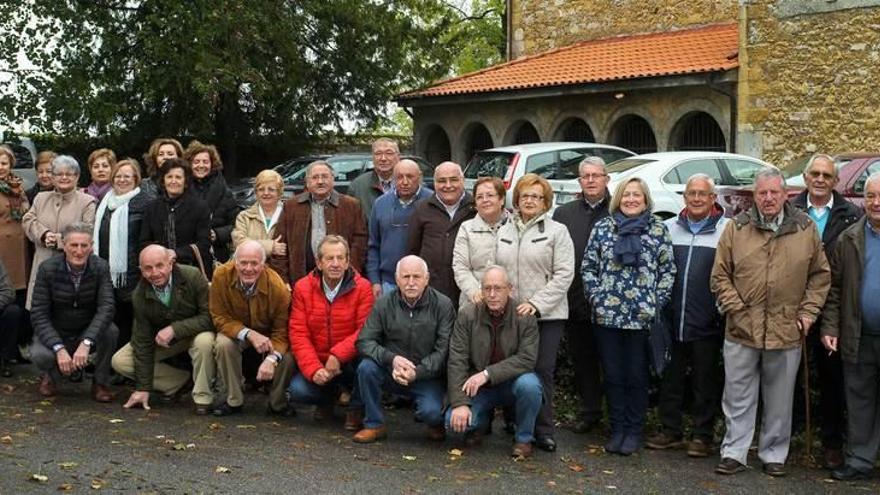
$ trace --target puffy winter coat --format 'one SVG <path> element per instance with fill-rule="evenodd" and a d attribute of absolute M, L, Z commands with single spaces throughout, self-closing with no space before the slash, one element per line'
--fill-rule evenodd
<path fill-rule="evenodd" d="M 231 232 L 237 216 L 240 210 L 222 174 L 218 169 L 201 179 L 193 179 L 193 190 L 199 198 L 206 202 L 211 214 L 210 229 L 214 230 L 216 237 L 212 244 L 215 258 L 222 263 L 229 259 L 229 245 L 231 241 Z"/>
<path fill-rule="evenodd" d="M 461 291 L 460 306 L 464 306 L 468 301 L 472 300 L 473 295 L 481 290 L 481 278 L 489 266 L 497 264 L 496 257 L 499 230 L 509 219 L 508 215 L 503 216 L 493 227 L 488 224 L 478 215 L 472 219 L 464 222 L 458 230 L 453 251 L 452 267 L 456 283 Z"/>
<path fill-rule="evenodd" d="M 210 232 L 210 211 L 206 203 L 189 190 L 176 199 L 170 199 L 163 193 L 146 208 L 141 228 L 140 239 L 141 249 L 151 244 L 159 244 L 175 251 L 177 262 L 195 267 L 199 266 L 190 244 L 197 246 L 209 278 L 211 277 L 213 269 L 213 259 L 211 255 Z"/>

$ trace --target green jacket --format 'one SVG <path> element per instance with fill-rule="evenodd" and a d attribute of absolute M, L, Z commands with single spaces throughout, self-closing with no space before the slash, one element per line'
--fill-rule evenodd
<path fill-rule="evenodd" d="M 821 335 L 839 337 L 838 349 L 844 362 L 857 365 L 862 327 L 861 302 L 861 289 L 864 272 L 864 255 L 866 216 L 862 218 L 842 232 L 837 240 L 831 260 L 832 284 L 822 314 Z"/>
<path fill-rule="evenodd" d="M 172 292 L 170 304 L 167 308 L 158 298 L 150 283 L 141 278 L 132 295 L 132 303 L 134 310 L 134 318 L 131 341 L 133 349 L 136 381 L 136 391 L 151 391 L 153 383 L 155 342 L 155 337 L 159 330 L 169 325 L 174 329 L 175 341 L 191 338 L 204 331 L 214 331 L 208 303 L 209 287 L 198 268 L 184 265 L 175 265 L 172 271 Z"/>
<path fill-rule="evenodd" d="M 356 346 L 361 355 L 365 356 L 390 369 L 394 356 L 401 355 L 416 364 L 416 380 L 437 379 L 443 377 L 448 351 L 449 338 L 454 324 L 455 312 L 450 299 L 435 289 L 426 286 L 425 292 L 413 308 L 409 307 L 397 289 L 380 298 L 375 304 L 357 339 Z"/>
<path fill-rule="evenodd" d="M 462 387 L 467 379 L 474 374 L 486 370 L 489 376 L 489 385 L 497 385 L 534 370 L 538 354 L 539 336 L 537 320 L 533 315 L 517 315 L 515 309 L 519 302 L 510 299 L 505 310 L 503 326 L 499 332 L 498 341 L 505 358 L 497 363 L 490 365 L 491 351 L 491 327 L 490 316 L 485 304 L 474 305 L 468 304 L 461 308 L 450 340 L 448 366 L 448 399 L 452 407 L 471 404 L 471 399 L 462 391 Z"/>

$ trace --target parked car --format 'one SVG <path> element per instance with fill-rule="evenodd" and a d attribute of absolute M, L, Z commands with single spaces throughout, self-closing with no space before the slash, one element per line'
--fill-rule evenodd
<path fill-rule="evenodd" d="M 851 202 L 860 206 L 864 206 L 864 183 L 872 173 L 880 171 L 880 153 L 844 153 L 832 156 L 838 171 L 839 182 L 834 189 Z M 796 186 L 805 187 L 803 173 L 809 160 L 809 156 L 797 162 L 786 171 L 788 186 Z"/>
<path fill-rule="evenodd" d="M 635 155 L 632 151 L 613 146 L 593 143 L 575 142 L 548 142 L 507 146 L 478 151 L 466 166 L 464 172 L 466 189 L 470 191 L 479 177 L 490 176 L 501 178 L 507 190 L 506 206 L 511 209 L 513 186 L 525 173 L 536 173 L 549 181 L 556 194 L 558 204 L 562 204 L 557 197 L 564 193 L 564 184 L 573 180 L 577 183 L 579 162 L 586 156 L 599 156 L 609 163 Z"/>
<path fill-rule="evenodd" d="M 237 203 L 244 208 L 254 202 L 253 192 L 253 188 L 255 177 L 247 177 L 234 180 L 229 182 L 229 187 Z M 279 173 L 283 178 L 288 177 L 300 170 L 304 168 L 310 163 L 314 161 L 328 158 L 331 155 L 310 155 L 293 158 L 285 161 L 271 168 Z M 250 203 L 246 203 L 250 197 Z"/>
<path fill-rule="evenodd" d="M 623 159 L 608 165 L 606 169 L 610 176 L 609 189 L 613 192 L 619 182 L 628 178 L 636 176 L 646 181 L 654 202 L 654 213 L 663 218 L 669 218 L 678 214 L 684 207 L 683 193 L 689 177 L 697 173 L 703 173 L 713 178 L 718 188 L 723 190 L 724 186 L 747 189 L 742 186 L 752 186 L 757 172 L 772 165 L 757 159 L 742 155 L 719 152 L 680 151 L 645 154 Z M 581 191 L 576 179 L 565 184 L 561 193 L 557 195 L 557 203 L 561 204 L 575 198 Z"/>
<path fill-rule="evenodd" d="M 0 141 L 11 148 L 15 157 L 15 165 L 13 171 L 15 174 L 22 178 L 24 190 L 30 189 L 36 183 L 36 172 L 34 167 L 37 153 L 35 145 L 31 139 L 13 137 L 9 139 L 5 139 L 0 131 Z"/>

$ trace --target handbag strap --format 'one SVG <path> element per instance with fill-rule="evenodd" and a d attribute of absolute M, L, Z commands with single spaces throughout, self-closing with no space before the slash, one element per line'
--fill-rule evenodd
<path fill-rule="evenodd" d="M 200 252 L 196 244 L 188 244 L 193 253 L 196 260 L 201 273 L 207 282 L 209 280 L 207 274 L 203 260 Z"/>

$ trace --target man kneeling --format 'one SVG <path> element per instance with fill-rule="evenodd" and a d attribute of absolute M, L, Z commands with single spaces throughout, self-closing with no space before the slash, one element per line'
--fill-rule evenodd
<path fill-rule="evenodd" d="M 497 265 L 486 270 L 481 282 L 482 302 L 475 305 L 466 305 L 460 310 L 450 342 L 448 365 L 448 394 L 450 405 L 447 415 L 447 428 L 459 433 L 465 432 L 466 443 L 475 444 L 491 423 L 496 405 L 515 408 L 516 429 L 512 456 L 524 458 L 531 455 L 535 421 L 542 404 L 542 384 L 533 370 L 537 359 L 539 338 L 537 320 L 533 315 L 520 315 L 514 310 L 519 303 L 510 297 L 512 288 L 505 270 Z"/>

